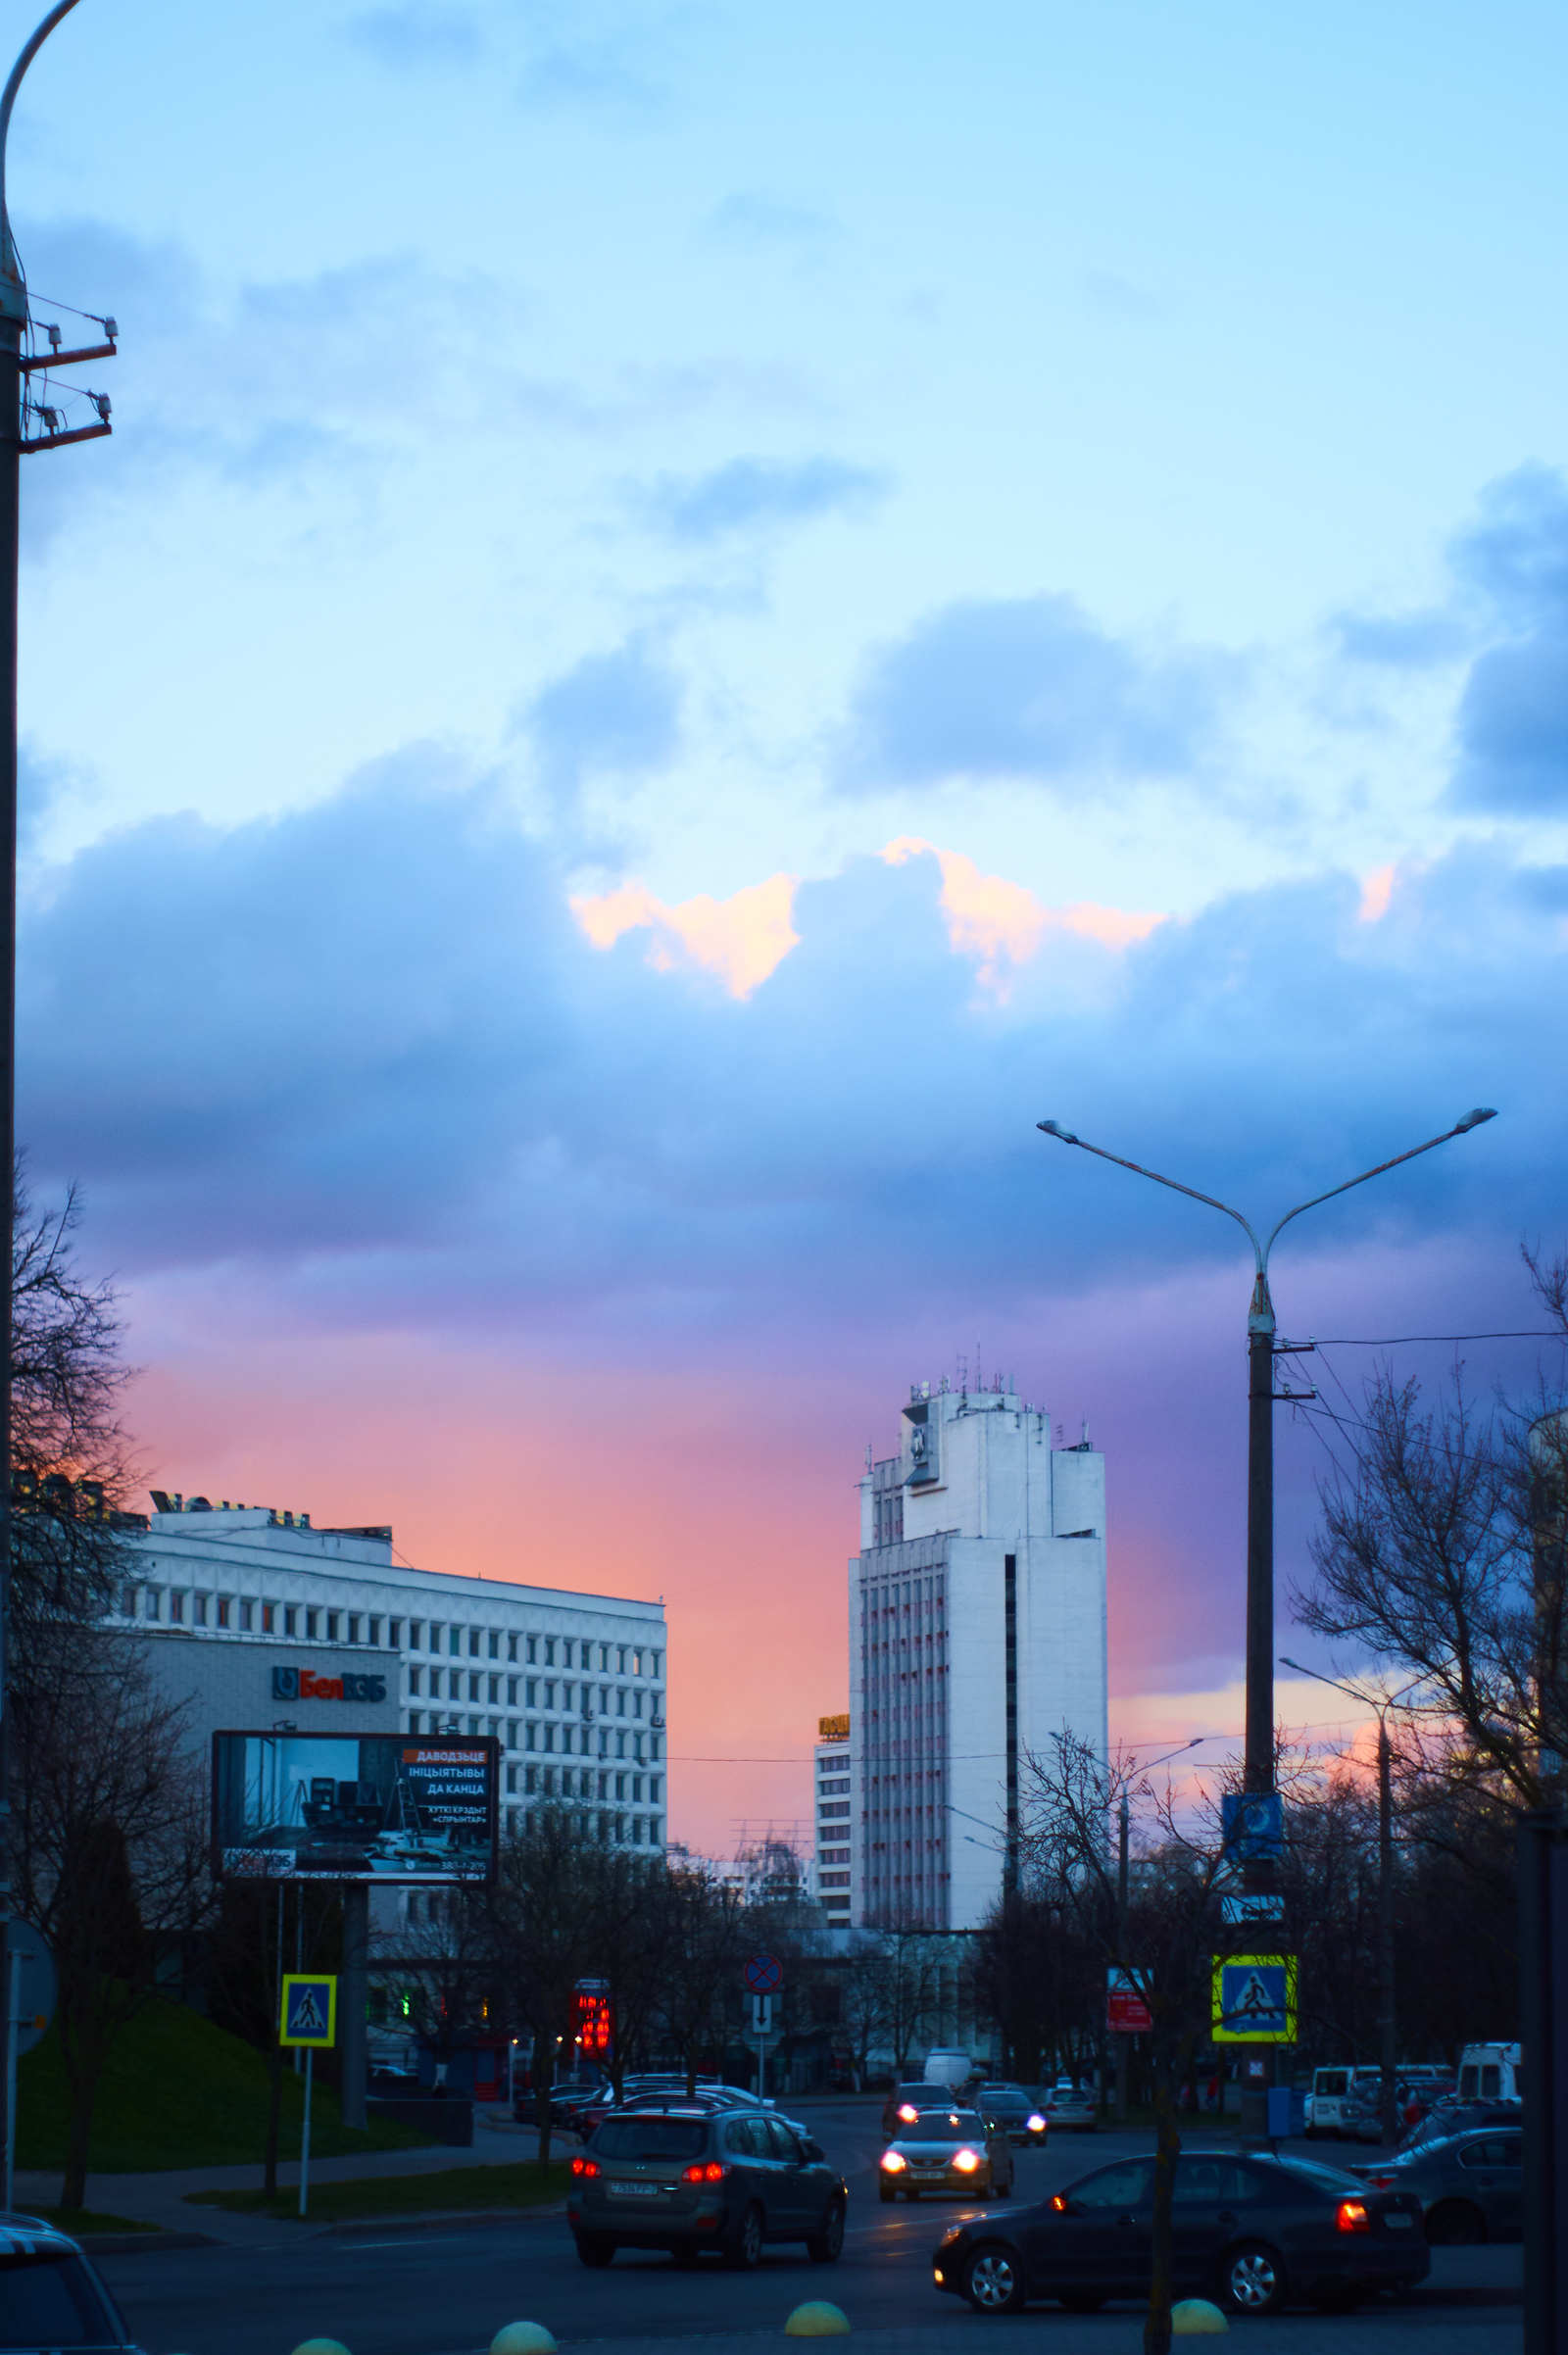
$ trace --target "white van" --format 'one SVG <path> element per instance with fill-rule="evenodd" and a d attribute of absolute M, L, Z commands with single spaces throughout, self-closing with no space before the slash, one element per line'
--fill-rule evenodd
<path fill-rule="evenodd" d="M 1350 2113 L 1364 2108 L 1368 2101 L 1376 2103 L 1381 2085 L 1381 2069 L 1374 2067 L 1334 2066 L 1316 2068 L 1305 2105 L 1304 2131 L 1307 2136 L 1340 2133 L 1348 2125 Z"/>
<path fill-rule="evenodd" d="M 935 2048 L 927 2054 L 923 2072 L 924 2082 L 944 2086 L 952 2093 L 962 2087 L 974 2073 L 973 2062 L 968 2053 L 949 2048 Z"/>
<path fill-rule="evenodd" d="M 1521 2048 L 1519 2043 L 1493 2042 L 1466 2045 L 1461 2052 L 1457 2085 L 1458 2098 L 1462 2101 L 1522 2099 L 1523 2090 L 1521 2076 Z"/>

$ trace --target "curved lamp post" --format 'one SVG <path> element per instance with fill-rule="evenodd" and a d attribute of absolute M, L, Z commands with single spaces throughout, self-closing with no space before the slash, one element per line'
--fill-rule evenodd
<path fill-rule="evenodd" d="M 1255 1273 L 1248 1321 L 1250 1371 L 1245 1790 L 1267 1794 L 1275 1788 L 1273 1697 L 1273 1626 L 1274 1604 L 1272 1415 L 1277 1326 L 1268 1282 L 1269 1254 L 1283 1229 L 1301 1214 L 1495 1117 L 1493 1107 L 1478 1107 L 1464 1114 L 1451 1128 L 1289 1209 L 1262 1238 L 1244 1214 L 1217 1199 L 1079 1138 L 1052 1119 L 1036 1123 L 1042 1132 L 1223 1212 L 1243 1228 L 1253 1250 Z"/>
<path fill-rule="evenodd" d="M 0 892 L 0 1199 L 5 1204 L 4 1248 L 0 1250 L 0 1995 L 10 2018 L 12 1969 L 8 1934 L 11 1915 L 9 1796 L 5 1770 L 11 1544 L 10 1522 L 12 1270 L 11 1238 L 14 1206 L 17 770 L 17 609 L 20 460 L 22 452 L 22 343 L 27 317 L 26 296 L 5 204 L 5 151 L 11 117 L 21 82 L 41 45 L 77 0 L 60 0 L 25 42 L 0 94 L 0 598 L 5 602 L 0 616 L 0 855 L 6 862 Z M 4 2155 L 0 2197 L 10 2209 L 14 2137 L 11 2085 L 0 2067 L 0 2146 Z"/>

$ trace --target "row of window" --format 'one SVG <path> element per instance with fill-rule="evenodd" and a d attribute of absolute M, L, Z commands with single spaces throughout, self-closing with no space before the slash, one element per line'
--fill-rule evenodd
<path fill-rule="evenodd" d="M 852 1811 L 852 1802 L 848 1799 L 820 1802 L 817 1810 L 818 1820 L 848 1818 Z"/>
<path fill-rule="evenodd" d="M 848 1792 L 852 1787 L 848 1773 L 845 1772 L 830 1779 L 820 1776 L 817 1787 L 819 1795 L 831 1795 Z"/>
<path fill-rule="evenodd" d="M 824 1872 L 819 1875 L 819 1885 L 823 1889 L 849 1889 L 851 1882 L 851 1875 L 847 1872 Z"/>
<path fill-rule="evenodd" d="M 408 1668 L 408 1692 L 411 1698 L 423 1697 L 477 1701 L 487 1700 L 492 1707 L 504 1704 L 509 1707 L 524 1706 L 572 1713 L 579 1704 L 584 1718 L 593 1716 L 596 1689 L 599 1716 L 614 1715 L 642 1720 L 646 1696 L 650 1722 L 662 1724 L 662 1693 L 657 1690 L 646 1695 L 642 1689 L 631 1690 L 629 1713 L 627 1689 L 564 1683 L 558 1688 L 554 1680 L 528 1679 L 471 1670 L 423 1668 L 416 1664 Z"/>
<path fill-rule="evenodd" d="M 470 1715 L 465 1721 L 445 1711 L 409 1711 L 408 1731 L 429 1735 L 454 1732 L 494 1736 L 506 1749 L 631 1761 L 638 1764 L 662 1760 L 663 1736 L 657 1731 L 646 1735 L 639 1729 L 560 1727 Z"/>
<path fill-rule="evenodd" d="M 850 1864 L 851 1860 L 851 1850 L 847 1847 L 821 1848 L 818 1853 L 818 1863 L 824 1865 Z"/>
<path fill-rule="evenodd" d="M 598 1673 L 657 1677 L 662 1673 L 662 1651 L 657 1648 L 600 1643 L 587 1639 L 515 1634 L 417 1619 L 409 1621 L 409 1648 L 473 1659 L 506 1660 L 510 1663 L 554 1666 L 558 1665 L 591 1672 L 597 1663 Z"/>
<path fill-rule="evenodd" d="M 520 1793 L 607 1798 L 642 1803 L 645 1797 L 652 1804 L 662 1803 L 663 1777 L 636 1773 L 578 1770 L 510 1764 L 506 1770 L 506 1789 L 509 1796 Z"/>

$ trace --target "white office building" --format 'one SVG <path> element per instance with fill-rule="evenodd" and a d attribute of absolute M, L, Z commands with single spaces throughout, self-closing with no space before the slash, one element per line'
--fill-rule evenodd
<path fill-rule="evenodd" d="M 501 1745 L 501 1823 L 518 1824 L 531 1804 L 549 1798 L 579 1804 L 605 1838 L 635 1848 L 662 1850 L 666 1824 L 665 1629 L 662 1604 L 416 1568 L 395 1559 L 390 1527 L 312 1528 L 309 1516 L 155 1493 L 145 1532 L 126 1536 L 136 1565 L 121 1595 L 118 1623 L 146 1639 L 146 1655 L 167 1692 L 190 1699 L 194 1734 L 293 1724 L 305 1732 L 360 1723 L 367 1729 L 493 1736 Z"/>
<path fill-rule="evenodd" d="M 854 1845 L 851 1722 L 847 1714 L 821 1717 L 813 1752 L 814 1890 L 831 1927 L 849 1928 L 853 1918 Z"/>
<path fill-rule="evenodd" d="M 1108 1737 L 1103 1458 L 1087 1444 L 1054 1448 L 1049 1414 L 1022 1402 L 1008 1386 L 974 1392 L 919 1385 L 903 1410 L 900 1452 L 870 1465 L 861 1484 L 861 1551 L 850 1561 L 851 1772 L 854 1812 L 853 1920 L 860 1926 L 968 1930 L 980 1924 L 1014 1867 L 1028 1755 L 1067 1729 L 1104 1754 Z"/>

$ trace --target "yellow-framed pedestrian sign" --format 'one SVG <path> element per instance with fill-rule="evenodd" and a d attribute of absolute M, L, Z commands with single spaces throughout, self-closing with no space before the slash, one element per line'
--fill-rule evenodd
<path fill-rule="evenodd" d="M 1211 1982 L 1211 2035 L 1214 2042 L 1295 2043 L 1297 2036 L 1298 1987 L 1298 1958 L 1293 1955 L 1266 1954 L 1215 1957 Z"/>
<path fill-rule="evenodd" d="M 335 2042 L 337 1977 L 316 1973 L 283 1976 L 279 2040 L 282 2045 L 313 2049 L 331 2047 Z"/>

